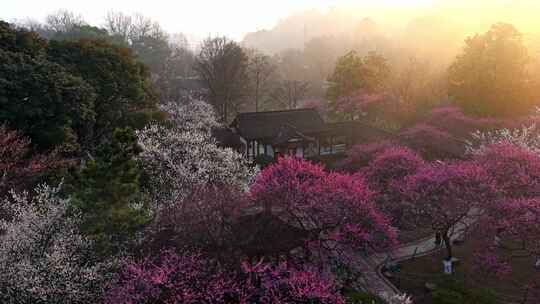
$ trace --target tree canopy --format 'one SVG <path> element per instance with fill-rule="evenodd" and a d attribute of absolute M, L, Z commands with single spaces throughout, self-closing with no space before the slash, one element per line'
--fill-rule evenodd
<path fill-rule="evenodd" d="M 476 35 L 467 39 L 462 54 L 458 56 L 449 69 L 449 95 L 455 98 L 455 102 L 467 113 L 480 116 L 510 117 L 528 113 L 533 108 L 533 103 L 527 66 L 530 60 L 527 50 L 524 44 L 522 34 L 511 24 L 499 23 L 492 26 L 490 30 L 484 34 Z"/>
<path fill-rule="evenodd" d="M 151 86 L 148 72 L 136 59 L 129 50 L 102 40 L 54 41 L 47 42 L 34 33 L 21 29 L 17 29 L 6 23 L 0 23 L 0 57 L 3 63 L 0 69 L 0 121 L 6 122 L 10 127 L 19 130 L 31 138 L 33 144 L 41 150 L 57 148 L 72 155 L 79 155 L 82 150 L 91 151 L 101 142 L 111 139 L 113 129 L 117 127 L 131 126 L 140 128 L 156 114 L 157 99 Z"/>

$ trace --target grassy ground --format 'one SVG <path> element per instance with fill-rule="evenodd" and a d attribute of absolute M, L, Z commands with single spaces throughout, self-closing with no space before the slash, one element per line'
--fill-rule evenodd
<path fill-rule="evenodd" d="M 502 278 L 499 278 L 481 273 L 475 265 L 474 257 L 474 253 L 478 251 L 480 243 L 473 238 L 469 238 L 464 244 L 454 247 L 454 256 L 460 259 L 460 263 L 455 269 L 456 273 L 453 276 L 457 278 L 465 284 L 467 288 L 489 288 L 502 300 L 514 302 L 522 298 L 523 294 L 523 285 L 532 280 L 537 272 L 533 267 L 535 259 L 531 257 L 514 259 L 512 266 L 513 270 L 511 274 Z M 412 295 L 415 300 L 415 304 L 431 304 L 432 300 L 430 294 L 426 291 L 425 282 L 435 282 L 441 277 L 443 269 L 442 261 L 445 257 L 445 251 L 443 250 L 433 255 L 419 258 L 401 263 L 401 269 L 392 280 L 400 289 Z"/>

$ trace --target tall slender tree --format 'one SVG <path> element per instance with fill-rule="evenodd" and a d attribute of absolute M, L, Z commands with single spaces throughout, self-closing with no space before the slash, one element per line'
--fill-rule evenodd
<path fill-rule="evenodd" d="M 216 108 L 220 121 L 228 122 L 234 112 L 238 110 L 240 101 L 246 92 L 248 59 L 244 51 L 236 42 L 232 41 L 225 37 L 218 37 L 216 38 L 208 38 L 202 43 L 201 50 L 196 59 L 195 65 L 195 69 L 199 76 L 204 82 L 208 90 L 209 100 Z"/>

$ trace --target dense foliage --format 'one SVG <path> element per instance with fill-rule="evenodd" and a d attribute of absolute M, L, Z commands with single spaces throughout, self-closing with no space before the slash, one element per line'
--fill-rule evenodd
<path fill-rule="evenodd" d="M 92 127 L 95 115 L 94 106 L 96 96 L 93 88 L 82 79 L 69 73 L 64 67 L 46 60 L 41 57 L 32 57 L 21 52 L 17 53 L 0 49 L 0 59 L 3 63 L 0 69 L 0 121 L 8 121 L 10 127 L 20 130 L 32 139 L 33 143 L 43 150 L 62 145 L 61 149 L 67 152 L 80 152 L 80 142 L 84 142 L 89 136 L 87 129 Z"/>
<path fill-rule="evenodd" d="M 139 63 L 129 49 L 119 47 L 105 41 L 81 40 L 76 42 L 68 41 L 51 41 L 47 49 L 47 59 L 65 67 L 74 75 L 83 79 L 94 88 L 96 96 L 92 109 L 95 114 L 95 123 L 92 132 L 92 139 L 91 144 L 99 144 L 105 139 L 110 139 L 111 135 L 115 128 L 130 126 L 140 128 L 152 119 L 157 101 L 150 82 L 150 76 L 145 67 Z"/>
<path fill-rule="evenodd" d="M 0 121 L 8 121 L 10 127 L 21 131 L 32 139 L 32 143 L 43 150 L 59 147 L 62 151 L 71 155 L 79 155 L 84 151 L 92 151 L 98 144 L 111 139 L 114 128 L 128 126 L 141 127 L 154 116 L 156 100 L 149 84 L 149 75 L 141 64 L 137 62 L 129 50 L 104 41 L 94 40 L 66 41 L 46 41 L 27 31 L 15 29 L 9 24 L 2 22 L 0 26 L 0 54 L 3 64 L 0 69 Z"/>

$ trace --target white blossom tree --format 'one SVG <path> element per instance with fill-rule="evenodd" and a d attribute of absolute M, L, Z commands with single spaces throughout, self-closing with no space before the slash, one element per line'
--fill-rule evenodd
<path fill-rule="evenodd" d="M 0 220 L 0 303 L 97 303 L 101 297 L 106 278 L 105 274 L 112 263 L 96 262 L 92 256 L 92 243 L 78 233 L 79 216 L 68 209 L 69 200 L 59 197 L 60 187 L 51 187 L 44 185 L 35 188 L 35 195 L 30 198 L 27 193 L 18 194 L 14 192 L 1 202 L 4 213 Z"/>
<path fill-rule="evenodd" d="M 258 170 L 250 166 L 240 154 L 231 149 L 218 147 L 211 134 L 212 128 L 219 127 L 211 106 L 201 101 L 194 101 L 185 105 L 168 105 L 163 108 L 167 111 L 173 124 L 171 127 L 157 124 L 150 125 L 137 133 L 140 146 L 144 149 L 140 156 L 149 180 L 148 192 L 155 208 L 161 205 L 166 205 L 180 201 L 187 196 L 194 187 L 209 185 L 227 185 L 242 189 L 247 188 Z"/>
<path fill-rule="evenodd" d="M 389 304 L 413 304 L 411 297 L 406 294 L 400 294 L 392 296 L 386 294 L 382 294 L 384 295 L 381 295 L 381 298 Z"/>
<path fill-rule="evenodd" d="M 500 144 L 509 144 L 521 147 L 540 155 L 540 131 L 536 124 L 528 126 L 525 125 L 520 128 L 512 129 L 507 128 L 485 132 L 477 131 L 472 134 L 472 140 L 467 142 L 467 153 L 476 154 L 480 153 L 490 146 Z"/>
<path fill-rule="evenodd" d="M 537 111 L 529 118 L 534 122 L 530 124 L 524 124 L 519 128 L 506 128 L 490 131 L 480 132 L 482 131 L 477 131 L 471 134 L 471 140 L 466 142 L 466 149 L 468 154 L 481 154 L 487 148 L 494 145 L 503 144 L 511 144 L 525 149 L 540 155 L 540 129 L 536 123 L 540 118 L 540 107 L 535 110 Z"/>
<path fill-rule="evenodd" d="M 161 106 L 161 110 L 167 113 L 169 120 L 173 123 L 176 130 L 181 131 L 196 131 L 206 133 L 210 133 L 213 129 L 221 126 L 217 119 L 215 111 L 212 105 L 200 100 L 188 99 L 186 102 L 181 104 L 172 102 L 167 103 Z"/>

